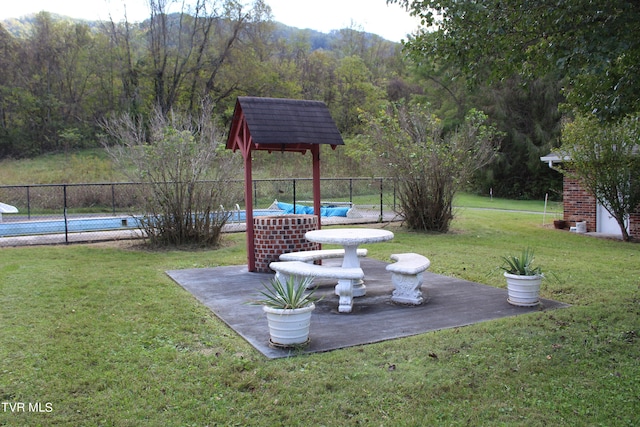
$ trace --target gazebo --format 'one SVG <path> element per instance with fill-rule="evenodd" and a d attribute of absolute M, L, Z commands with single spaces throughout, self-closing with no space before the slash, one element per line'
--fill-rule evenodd
<path fill-rule="evenodd" d="M 240 150 L 244 160 L 248 266 L 248 271 L 255 271 L 252 180 L 252 151 L 257 150 L 272 152 L 296 152 L 304 154 L 308 151 L 312 152 L 313 168 L 313 185 L 314 213 L 318 218 L 318 228 L 320 224 L 320 144 L 328 144 L 334 149 L 339 145 L 345 144 L 325 103 L 320 101 L 254 97 L 238 97 L 236 103 L 226 148 L 234 151 Z"/>

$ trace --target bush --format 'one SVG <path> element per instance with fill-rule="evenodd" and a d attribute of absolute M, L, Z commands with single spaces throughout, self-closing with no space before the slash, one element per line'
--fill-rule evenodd
<path fill-rule="evenodd" d="M 489 163 L 495 156 L 498 134 L 494 128 L 486 124 L 487 117 L 484 113 L 473 110 L 469 112 L 463 124 L 455 131 L 445 135 L 439 119 L 431 114 L 428 107 L 418 104 L 409 105 L 398 104 L 389 106 L 377 119 L 370 120 L 369 133 L 371 151 L 376 155 L 381 167 L 387 170 L 395 180 L 400 212 L 404 217 L 408 227 L 415 230 L 447 232 L 453 216 L 452 205 L 454 196 L 465 184 L 474 171 Z"/>
<path fill-rule="evenodd" d="M 211 119 L 211 107 L 204 103 L 200 117 L 173 112 L 165 116 L 158 107 L 147 124 L 141 119 L 126 115 L 106 121 L 104 127 L 108 134 L 116 140 L 115 145 L 106 147 L 114 162 L 132 181 L 144 183 L 140 188 L 138 196 L 145 212 L 140 222 L 142 230 L 151 244 L 158 246 L 176 246 L 187 245 L 218 246 L 221 234 L 221 230 L 228 218 L 221 207 L 237 200 L 237 194 L 230 190 L 236 187 L 228 184 L 234 168 L 234 157 L 225 155 L 221 148 L 221 139 Z M 214 176 L 212 180 L 200 183 L 204 178 Z"/>

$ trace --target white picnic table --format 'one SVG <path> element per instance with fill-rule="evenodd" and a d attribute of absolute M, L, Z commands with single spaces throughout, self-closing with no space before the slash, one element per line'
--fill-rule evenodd
<path fill-rule="evenodd" d="M 394 238 L 394 234 L 387 230 L 364 228 L 337 228 L 333 229 L 324 229 L 310 231 L 305 234 L 305 238 L 310 241 L 318 243 L 331 244 L 335 244 L 343 246 L 345 252 L 342 264 L 342 268 L 360 268 L 360 262 L 357 252 L 358 246 L 362 244 L 368 244 L 388 241 Z M 350 303 L 352 297 L 358 297 L 366 294 L 366 287 L 363 280 L 351 280 L 346 279 L 338 281 L 336 288 L 336 294 L 342 298 L 346 298 Z M 341 304 L 341 311 L 346 310 L 346 305 Z"/>

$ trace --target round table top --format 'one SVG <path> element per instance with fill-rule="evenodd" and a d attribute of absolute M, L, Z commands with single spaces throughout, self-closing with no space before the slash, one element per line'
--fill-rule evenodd
<path fill-rule="evenodd" d="M 394 234 L 390 231 L 378 229 L 358 228 L 340 228 L 336 229 L 316 230 L 306 232 L 305 238 L 310 241 L 320 243 L 347 245 L 357 245 L 365 243 L 373 243 L 387 241 L 394 238 Z"/>

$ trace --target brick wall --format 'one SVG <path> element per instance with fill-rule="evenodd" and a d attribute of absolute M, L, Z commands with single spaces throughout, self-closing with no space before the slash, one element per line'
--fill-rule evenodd
<path fill-rule="evenodd" d="M 594 196 L 589 193 L 581 187 L 579 181 L 570 177 L 565 174 L 563 178 L 563 196 L 564 220 L 569 222 L 569 226 L 575 225 L 575 221 L 587 220 L 587 232 L 595 232 L 597 229 L 597 219 L 596 215 L 597 209 L 597 204 Z M 635 239 L 640 239 L 640 206 L 636 213 L 630 215 L 629 228 L 629 235 Z"/>
<path fill-rule="evenodd" d="M 269 264 L 274 261 L 278 261 L 281 254 L 286 253 L 307 250 L 315 250 L 319 248 L 319 244 L 308 241 L 304 237 L 306 232 L 318 229 L 317 217 L 313 215 L 280 215 L 278 216 L 270 216 L 254 217 L 254 239 L 255 267 L 257 272 L 270 273 Z"/>
<path fill-rule="evenodd" d="M 640 205 L 637 210 L 636 213 L 630 215 L 629 226 L 629 235 L 633 237 L 635 240 L 640 239 Z"/>
<path fill-rule="evenodd" d="M 576 221 L 587 221 L 587 232 L 596 232 L 596 202 L 595 197 L 581 187 L 578 180 L 565 174 L 563 178 L 563 198 L 564 220 L 568 222 L 570 226 L 574 226 Z"/>

